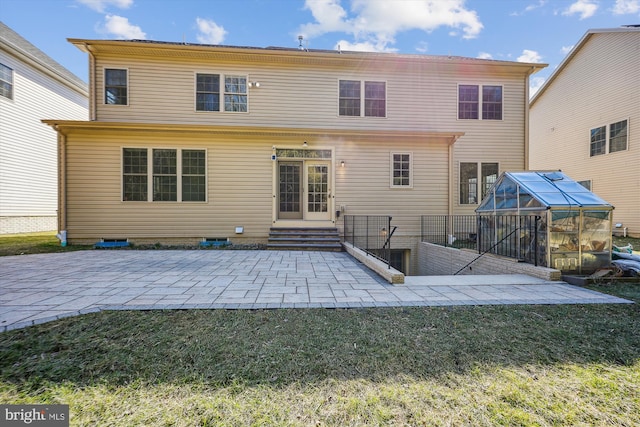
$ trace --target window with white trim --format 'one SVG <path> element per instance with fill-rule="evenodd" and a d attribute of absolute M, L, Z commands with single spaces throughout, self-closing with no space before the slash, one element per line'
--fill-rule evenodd
<path fill-rule="evenodd" d="M 590 129 L 590 156 L 592 157 L 620 151 L 626 151 L 628 146 L 628 120 L 627 119 L 606 125 L 600 126 Z"/>
<path fill-rule="evenodd" d="M 339 80 L 339 116 L 370 117 L 386 117 L 386 83 L 377 81 L 343 80 Z"/>
<path fill-rule="evenodd" d="M 502 86 L 496 85 L 464 85 L 460 84 L 458 87 L 458 119 L 485 120 L 502 120 L 503 100 L 503 90 Z"/>
<path fill-rule="evenodd" d="M 2 96 L 9 99 L 13 99 L 13 69 L 0 63 L 0 96 Z"/>
<path fill-rule="evenodd" d="M 214 111 L 237 112 L 248 112 L 248 92 L 247 76 L 214 74 L 196 73 L 196 111 Z M 223 84 L 221 88 L 221 81 Z"/>
<path fill-rule="evenodd" d="M 498 172 L 499 168 L 498 163 L 490 163 L 460 162 L 460 183 L 459 202 L 461 205 L 472 204 L 478 204 L 487 195 L 489 190 L 496 181 L 498 176 Z"/>
<path fill-rule="evenodd" d="M 391 188 L 412 188 L 412 153 L 391 153 Z"/>
<path fill-rule="evenodd" d="M 206 150 L 180 149 L 173 149 L 123 148 L 123 201 L 184 202 L 206 202 Z"/>
<path fill-rule="evenodd" d="M 124 69 L 110 69 L 105 69 L 104 82 L 105 91 L 104 96 L 104 103 L 110 105 L 128 105 L 128 70 Z"/>

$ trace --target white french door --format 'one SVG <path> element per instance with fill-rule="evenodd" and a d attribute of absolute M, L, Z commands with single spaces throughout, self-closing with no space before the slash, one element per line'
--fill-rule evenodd
<path fill-rule="evenodd" d="M 331 192 L 330 161 L 316 160 L 290 160 L 278 162 L 277 170 L 278 176 L 277 214 L 280 221 L 289 219 L 296 220 L 323 221 L 331 220 Z"/>

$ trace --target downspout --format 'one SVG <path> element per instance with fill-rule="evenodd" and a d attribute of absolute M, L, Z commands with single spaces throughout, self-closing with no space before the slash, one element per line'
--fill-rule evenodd
<path fill-rule="evenodd" d="M 89 55 L 89 91 L 90 95 L 89 100 L 89 120 L 93 121 L 97 120 L 97 92 L 95 74 L 95 57 L 91 51 L 89 46 L 85 42 L 84 46 Z"/>
<path fill-rule="evenodd" d="M 524 135 L 524 170 L 529 170 L 529 153 L 530 149 L 529 144 L 530 144 L 529 135 L 529 108 L 530 100 L 529 102 L 530 90 L 530 75 L 535 72 L 535 67 L 531 67 L 525 78 L 525 104 L 524 108 L 525 112 Z"/>
<path fill-rule="evenodd" d="M 56 124 L 54 127 L 58 134 L 58 211 L 58 232 L 66 230 L 67 224 L 67 203 L 66 180 L 66 144 L 67 142 L 66 137 Z"/>
<path fill-rule="evenodd" d="M 448 144 L 448 161 L 449 185 L 448 198 L 447 215 L 449 216 L 453 215 L 454 195 L 454 184 L 455 178 L 453 174 L 454 173 L 453 164 L 453 147 L 454 143 Z"/>

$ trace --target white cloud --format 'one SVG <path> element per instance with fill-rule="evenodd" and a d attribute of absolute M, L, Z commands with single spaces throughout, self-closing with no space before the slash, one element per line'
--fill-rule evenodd
<path fill-rule="evenodd" d="M 485 52 L 480 52 L 477 57 L 477 58 L 482 59 L 493 59 L 493 55 L 489 53 Z"/>
<path fill-rule="evenodd" d="M 517 59 L 517 62 L 533 63 L 537 63 L 542 62 L 542 58 L 538 52 L 530 50 L 525 49 L 522 53 Z"/>
<path fill-rule="evenodd" d="M 196 21 L 200 34 L 197 35 L 197 39 L 200 43 L 207 44 L 220 44 L 223 42 L 227 32 L 224 27 L 220 26 L 211 20 L 203 19 L 198 17 Z"/>
<path fill-rule="evenodd" d="M 561 50 L 561 54 L 562 53 L 566 55 L 567 54 L 573 49 L 574 45 L 570 45 L 572 46 L 562 46 Z"/>
<path fill-rule="evenodd" d="M 133 4 L 133 0 L 77 0 L 77 2 L 86 6 L 98 12 L 103 13 L 108 6 L 114 6 L 121 9 L 127 9 Z"/>
<path fill-rule="evenodd" d="M 464 8 L 464 0 L 440 0 L 436 1 L 420 0 L 391 2 L 384 0 L 351 0 L 349 14 L 343 7 L 340 0 L 305 0 L 305 8 L 310 10 L 316 22 L 305 24 L 300 27 L 300 33 L 307 37 L 311 37 L 332 32 L 348 33 L 354 37 L 353 45 L 368 46 L 380 50 L 389 50 L 388 45 L 395 43 L 396 34 L 403 31 L 418 30 L 430 32 L 442 27 L 450 27 L 462 32 L 462 37 L 468 39 L 477 37 L 483 27 L 475 11 Z"/>
<path fill-rule="evenodd" d="M 530 80 L 529 93 L 530 97 L 533 97 L 538 90 L 542 87 L 546 80 L 546 78 L 542 77 L 532 77 Z"/>
<path fill-rule="evenodd" d="M 580 20 L 586 19 L 594 15 L 598 8 L 598 4 L 593 0 L 578 0 L 562 12 L 563 15 L 569 16 L 577 14 L 581 15 L 580 16 Z"/>
<path fill-rule="evenodd" d="M 538 0 L 538 3 L 528 4 L 522 12 L 513 12 L 509 15 L 514 16 L 521 16 L 525 14 L 533 11 L 544 6 L 547 2 L 547 0 Z"/>
<path fill-rule="evenodd" d="M 613 13 L 617 15 L 631 14 L 640 13 L 640 0 L 616 0 L 615 5 L 613 9 Z"/>
<path fill-rule="evenodd" d="M 115 15 L 106 15 L 105 20 L 104 31 L 114 36 L 118 39 L 146 39 L 146 33 L 142 31 L 140 27 L 130 23 L 127 18 Z"/>
<path fill-rule="evenodd" d="M 397 49 L 387 47 L 386 44 L 382 43 L 375 44 L 369 41 L 352 43 L 345 40 L 340 40 L 334 47 L 335 50 L 349 51 L 370 52 L 396 52 Z"/>

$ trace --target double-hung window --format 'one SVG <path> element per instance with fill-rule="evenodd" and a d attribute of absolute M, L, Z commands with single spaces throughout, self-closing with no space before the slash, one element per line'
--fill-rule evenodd
<path fill-rule="evenodd" d="M 372 117 L 386 117 L 386 82 L 350 80 L 339 80 L 339 116 Z"/>
<path fill-rule="evenodd" d="M 459 202 L 461 205 L 472 204 L 477 204 L 487 195 L 489 190 L 498 178 L 498 163 L 488 163 L 462 162 L 460 165 L 460 185 Z"/>
<path fill-rule="evenodd" d="M 503 100 L 503 90 L 502 86 L 494 85 L 461 85 L 458 86 L 458 119 L 483 120 L 502 120 Z"/>
<path fill-rule="evenodd" d="M 206 157 L 205 150 L 181 149 L 169 149 L 123 148 L 123 201 L 184 202 L 206 202 Z"/>
<path fill-rule="evenodd" d="M 10 67 L 3 65 L 5 64 L 0 64 L 0 96 L 2 96 L 9 99 L 13 99 L 13 71 Z"/>
<path fill-rule="evenodd" d="M 412 153 L 391 153 L 391 169 L 392 173 L 391 178 L 391 188 L 411 188 L 413 184 L 412 179 Z"/>
<path fill-rule="evenodd" d="M 105 84 L 104 82 L 105 90 L 105 98 L 104 100 L 105 104 L 114 105 L 128 105 L 128 73 L 126 69 L 105 69 Z"/>
<path fill-rule="evenodd" d="M 628 142 L 628 120 L 623 120 L 607 125 L 600 126 L 590 129 L 590 156 L 604 155 L 604 154 L 627 150 Z"/>
<path fill-rule="evenodd" d="M 215 111 L 238 112 L 248 112 L 248 105 L 247 76 L 212 74 L 208 74 L 198 73 L 196 76 L 196 111 Z"/>

